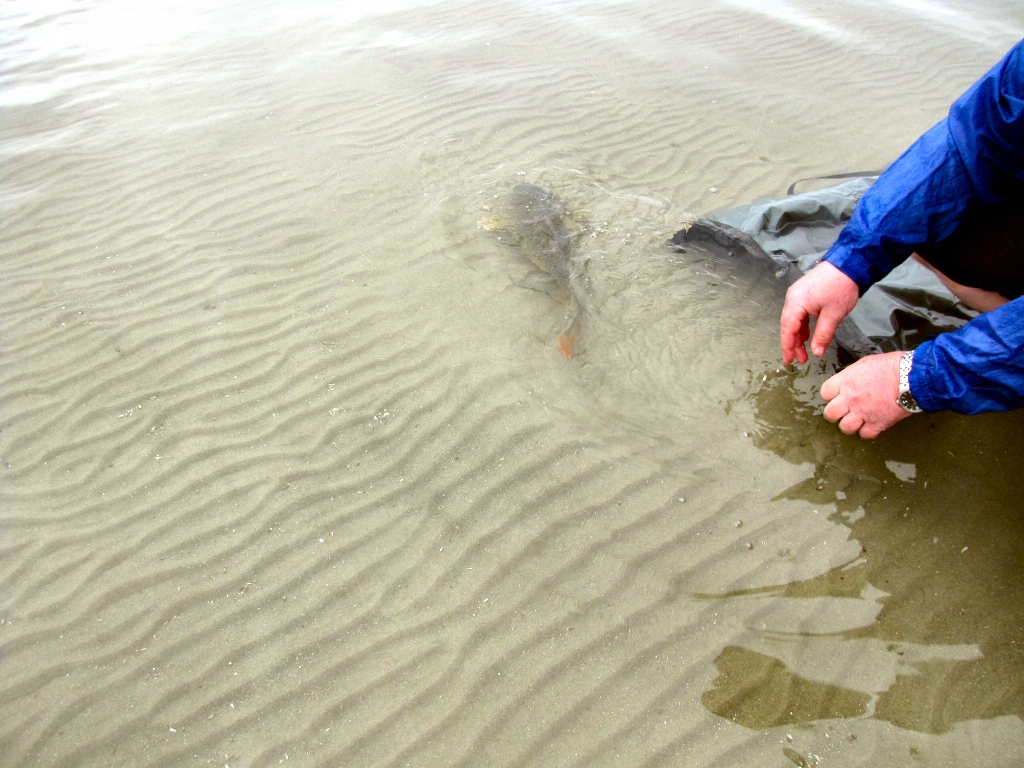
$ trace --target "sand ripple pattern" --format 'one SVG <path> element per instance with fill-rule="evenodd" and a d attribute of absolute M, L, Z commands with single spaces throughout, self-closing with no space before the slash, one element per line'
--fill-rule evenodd
<path fill-rule="evenodd" d="M 1022 31 L 1007 9 L 980 7 L 970 24 L 893 5 L 768 12 L 752 3 L 567 4 L 551 2 L 405 2 L 361 12 L 329 4 L 197 5 L 192 14 L 158 4 L 150 17 L 124 3 L 0 11 L 0 152 L 4 166 L 0 260 L 0 766 L 781 765 L 830 749 L 838 765 L 860 765 L 895 753 L 924 728 L 837 710 L 828 733 L 806 730 L 783 752 L 784 727 L 735 725 L 701 701 L 745 654 L 783 655 L 755 631 L 785 584 L 819 578 L 862 558 L 862 547 L 831 503 L 795 492 L 838 450 L 833 443 L 797 460 L 773 442 L 757 393 L 804 384 L 773 378 L 778 286 L 743 281 L 736 265 L 669 253 L 661 244 L 687 216 L 783 189 L 792 179 L 846 167 L 887 162 Z M 521 179 L 551 187 L 580 211 L 592 290 L 581 359 L 568 365 L 550 344 L 561 317 L 548 296 L 523 287 L 530 264 L 474 222 Z M 972 664 L 986 638 L 917 639 L 918 657 Z M 881 603 L 866 580 L 847 599 L 853 630 L 871 625 Z M 992 744 L 1018 744 L 1014 702 L 996 702 Z M 969 753 L 939 737 L 913 747 L 938 760 Z M 880 496 L 880 478 L 858 497 L 865 506 Z M 859 125 L 887 125 L 868 143 Z M 95 34 L 118 18 L 118 39 Z M 796 639 L 802 625 L 774 619 Z M 985 764 L 1008 765 L 1003 747 Z"/>

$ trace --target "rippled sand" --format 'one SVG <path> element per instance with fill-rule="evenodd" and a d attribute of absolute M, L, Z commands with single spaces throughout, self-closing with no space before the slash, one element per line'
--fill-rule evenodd
<path fill-rule="evenodd" d="M 800 177 L 885 166 L 1024 33 L 1024 13 L 1011 3 L 707 3 L 413 2 L 376 4 L 139 4 L 119 1 L 0 8 L 0 207 L 0 764 L 14 766 L 623 766 L 1017 766 L 1024 751 L 1024 537 L 1019 415 L 916 417 L 872 444 L 845 437 L 821 419 L 814 392 L 829 365 L 779 373 L 779 283 L 744 264 L 669 251 L 663 241 L 695 215 L 774 195 Z M 572 207 L 589 290 L 578 358 L 566 362 L 554 346 L 566 309 L 533 286 L 533 267 L 515 247 L 475 222 L 500 208 L 521 180 L 549 188 Z"/>

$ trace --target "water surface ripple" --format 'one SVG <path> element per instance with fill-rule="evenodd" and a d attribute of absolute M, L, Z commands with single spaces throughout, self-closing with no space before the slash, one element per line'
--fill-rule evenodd
<path fill-rule="evenodd" d="M 600 766 L 1012 765 L 1024 749 L 1024 700 L 1020 416 L 921 416 L 871 444 L 844 437 L 822 420 L 813 392 L 833 362 L 781 373 L 776 328 L 783 288 L 771 273 L 694 250 L 672 254 L 663 241 L 695 215 L 781 193 L 794 178 L 887 164 L 1024 32 L 1024 13 L 1004 3 L 569 3 L 550 0 L 351 3 L 154 3 L 54 1 L 0 9 L 0 213 L 0 766 Z M 500 234 L 479 227 L 523 180 L 552 190 L 573 209 L 575 257 L 586 263 L 585 317 L 578 358 L 566 362 L 554 346 L 567 309 L 541 289 L 530 261 Z"/>

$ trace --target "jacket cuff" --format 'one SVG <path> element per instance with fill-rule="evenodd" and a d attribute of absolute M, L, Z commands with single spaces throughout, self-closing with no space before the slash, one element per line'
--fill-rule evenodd
<path fill-rule="evenodd" d="M 934 341 L 928 339 L 914 350 L 913 362 L 909 376 L 910 391 L 922 411 L 933 412 L 944 410 L 944 405 L 931 384 L 938 380 L 935 357 L 933 353 Z"/>

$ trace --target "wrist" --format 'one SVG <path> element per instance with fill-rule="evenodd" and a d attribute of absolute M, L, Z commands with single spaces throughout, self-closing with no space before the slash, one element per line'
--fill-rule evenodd
<path fill-rule="evenodd" d="M 844 277 L 848 279 L 855 289 L 858 298 L 864 294 L 873 283 L 871 272 L 871 264 L 856 254 L 856 252 L 848 249 L 840 248 L 834 245 L 832 249 L 820 263 L 828 264 Z"/>

